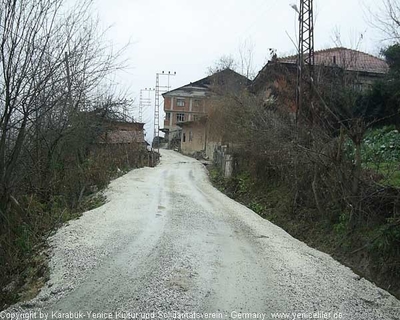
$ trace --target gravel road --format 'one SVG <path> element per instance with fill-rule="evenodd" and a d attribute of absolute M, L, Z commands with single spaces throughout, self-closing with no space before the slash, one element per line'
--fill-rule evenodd
<path fill-rule="evenodd" d="M 157 167 L 135 170 L 112 182 L 106 193 L 108 201 L 104 206 L 85 213 L 79 220 L 73 221 L 59 230 L 51 239 L 50 280 L 35 299 L 27 303 L 15 305 L 0 315 L 0 319 L 22 316 L 22 312 L 30 313 L 24 318 L 66 318 L 137 319 L 153 317 L 160 319 L 184 317 L 188 318 L 251 319 L 400 319 L 400 302 L 388 293 L 356 275 L 348 268 L 340 264 L 327 255 L 309 247 L 240 204 L 230 199 L 211 186 L 204 166 L 197 161 L 174 152 L 162 150 L 161 164 Z"/>

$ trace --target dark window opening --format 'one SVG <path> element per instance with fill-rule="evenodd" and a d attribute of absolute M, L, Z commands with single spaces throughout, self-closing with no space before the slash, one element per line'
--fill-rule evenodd
<path fill-rule="evenodd" d="M 180 107 L 184 107 L 185 105 L 185 99 L 177 99 L 177 106 Z"/>
<path fill-rule="evenodd" d="M 177 116 L 177 122 L 183 122 L 185 119 L 185 114 L 181 113 L 178 113 Z"/>

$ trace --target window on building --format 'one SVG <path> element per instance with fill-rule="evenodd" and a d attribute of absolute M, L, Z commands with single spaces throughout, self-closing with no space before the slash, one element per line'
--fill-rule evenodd
<path fill-rule="evenodd" d="M 177 122 L 181 122 L 185 121 L 185 114 L 181 113 L 177 113 Z"/>
<path fill-rule="evenodd" d="M 356 83 L 352 86 L 354 86 L 354 90 L 360 92 L 361 92 L 367 88 L 368 86 L 361 83 Z"/>
<path fill-rule="evenodd" d="M 192 116 L 193 121 L 198 121 L 200 118 L 200 116 L 198 115 L 192 115 Z"/>
<path fill-rule="evenodd" d="M 185 105 L 185 99 L 178 98 L 177 101 L 177 107 L 184 107 Z"/>
<path fill-rule="evenodd" d="M 192 131 L 189 131 L 189 141 L 193 141 L 193 135 Z"/>
<path fill-rule="evenodd" d="M 172 113 L 168 112 L 167 111 L 165 119 L 168 120 L 172 119 L 171 118 L 171 114 Z"/>
<path fill-rule="evenodd" d="M 186 135 L 184 132 L 182 136 L 182 141 L 185 142 L 186 142 Z"/>
<path fill-rule="evenodd" d="M 195 99 L 193 103 L 193 109 L 196 111 L 203 111 L 201 110 L 202 108 L 202 101 L 198 99 Z"/>

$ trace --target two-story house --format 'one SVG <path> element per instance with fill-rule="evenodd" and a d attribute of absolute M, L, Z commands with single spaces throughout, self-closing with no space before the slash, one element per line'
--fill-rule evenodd
<path fill-rule="evenodd" d="M 210 107 L 212 103 L 212 98 L 217 94 L 214 89 L 219 86 L 229 85 L 230 88 L 235 89 L 239 86 L 246 86 L 250 80 L 230 69 L 226 69 L 212 75 L 170 91 L 163 94 L 165 117 L 163 131 L 170 147 L 180 146 L 182 138 L 182 124 L 185 123 L 195 122 L 204 123 L 203 118 L 207 116 Z M 196 140 L 185 137 L 184 142 L 188 143 Z M 199 148 L 194 146 L 194 150 Z"/>
<path fill-rule="evenodd" d="M 195 121 L 206 115 L 207 111 L 206 103 L 207 104 L 208 89 L 205 82 L 206 78 L 186 85 L 163 94 L 164 100 L 164 109 L 165 113 L 164 128 L 160 130 L 165 133 L 165 137 L 171 147 L 180 143 L 180 139 L 181 127 L 178 126 L 179 123 L 190 121 Z"/>
<path fill-rule="evenodd" d="M 206 114 L 206 108 L 207 88 L 199 81 L 195 82 L 163 94 L 164 100 L 164 109 L 165 113 L 164 128 L 160 130 L 165 133 L 165 137 L 169 144 L 173 146 L 175 144 L 180 140 L 180 135 L 181 129 L 178 125 L 179 123 L 189 121 L 196 121 Z"/>

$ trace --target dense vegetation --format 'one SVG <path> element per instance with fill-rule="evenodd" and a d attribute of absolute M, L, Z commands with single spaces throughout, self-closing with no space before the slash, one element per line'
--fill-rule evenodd
<path fill-rule="evenodd" d="M 287 111 L 287 104 L 295 81 L 287 69 L 286 75 L 287 91 L 281 90 L 266 103 L 262 97 L 245 92 L 235 94 L 222 94 L 210 116 L 211 127 L 219 128 L 209 136 L 218 136 L 229 144 L 230 151 L 235 157 L 234 176 L 226 181 L 216 169 L 211 170 L 211 176 L 218 186 L 232 197 L 244 203 L 256 212 L 281 226 L 294 236 L 314 246 L 332 254 L 340 260 L 400 297 L 400 135 L 398 130 L 399 106 L 398 102 L 400 74 L 396 73 L 400 66 L 400 60 L 396 60 L 400 46 L 394 45 L 384 50 L 391 69 L 389 74 L 371 87 L 360 91 L 352 84 L 357 80 L 355 74 L 330 70 L 326 68 L 318 69 L 320 82 L 315 84 L 313 107 L 308 100 L 297 125 Z"/>

